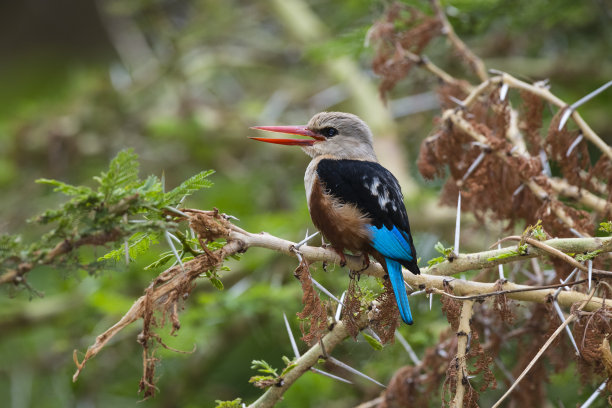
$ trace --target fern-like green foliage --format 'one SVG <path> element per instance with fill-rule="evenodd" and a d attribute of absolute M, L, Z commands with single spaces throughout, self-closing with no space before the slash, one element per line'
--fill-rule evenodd
<path fill-rule="evenodd" d="M 238 398 L 232 401 L 226 401 L 216 400 L 215 403 L 217 404 L 215 408 L 240 408 L 243 406 L 241 398 Z"/>
<path fill-rule="evenodd" d="M 57 246 L 63 243 L 71 249 L 84 245 L 107 245 L 115 242 L 119 243 L 116 249 L 101 257 L 97 261 L 120 260 L 124 255 L 127 246 L 129 258 L 134 258 L 148 250 L 150 246 L 157 243 L 164 234 L 177 233 L 178 223 L 173 215 L 181 213 L 177 207 L 185 196 L 212 185 L 208 178 L 213 172 L 209 170 L 196 174 L 171 191 L 165 194 L 162 180 L 156 176 L 150 176 L 142 181 L 139 176 L 139 166 L 138 157 L 131 149 L 122 151 L 110 162 L 108 170 L 94 177 L 94 186 L 74 186 L 58 180 L 40 179 L 36 182 L 54 187 L 53 191 L 68 196 L 68 200 L 57 209 L 49 210 L 29 221 L 52 227 L 41 239 L 26 246 L 16 236 L 0 236 L 0 271 L 5 270 L 16 263 L 27 262 L 34 264 L 45 263 L 66 262 L 66 259 L 54 259 L 53 255 L 57 253 Z M 196 251 L 191 249 L 194 242 L 185 240 L 184 245 L 189 246 L 190 251 L 180 250 L 182 256 L 192 255 Z"/>
<path fill-rule="evenodd" d="M 204 171 L 191 177 L 180 185 L 164 195 L 164 205 L 175 205 L 186 196 L 205 188 L 211 187 L 213 183 L 208 180 L 209 176 L 214 173 L 213 170 Z"/>

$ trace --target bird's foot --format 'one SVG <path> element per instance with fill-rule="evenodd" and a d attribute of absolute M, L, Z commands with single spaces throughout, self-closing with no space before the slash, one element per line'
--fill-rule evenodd
<path fill-rule="evenodd" d="M 349 272 L 349 278 L 352 279 L 357 279 L 358 282 L 360 279 L 361 274 L 360 272 L 364 269 L 355 271 L 357 270 L 350 269 Z"/>
<path fill-rule="evenodd" d="M 327 245 L 327 244 L 323 247 L 330 248 L 335 252 L 337 253 L 340 258 L 340 263 L 338 264 L 342 267 L 346 266 L 347 262 L 346 257 L 342 250 L 335 247 L 331 245 Z"/>

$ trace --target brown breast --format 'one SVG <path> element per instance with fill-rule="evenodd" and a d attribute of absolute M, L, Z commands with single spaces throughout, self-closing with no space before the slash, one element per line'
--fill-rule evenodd
<path fill-rule="evenodd" d="M 328 241 L 337 249 L 341 251 L 345 249 L 352 251 L 370 252 L 370 235 L 366 225 L 371 221 L 357 207 L 352 204 L 344 203 L 329 194 L 325 193 L 325 189 L 318 177 L 315 177 L 310 196 L 309 203 L 309 207 L 311 218 L 314 224 L 321 232 Z"/>

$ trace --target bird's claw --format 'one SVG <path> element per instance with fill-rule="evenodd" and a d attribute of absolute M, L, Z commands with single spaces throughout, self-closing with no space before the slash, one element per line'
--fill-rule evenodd
<path fill-rule="evenodd" d="M 324 244 L 323 247 L 328 248 L 328 247 L 332 249 L 340 258 L 340 263 L 338 264 L 342 267 L 345 267 L 347 263 L 346 257 L 342 250 L 339 249 L 333 246 L 328 244 Z"/>

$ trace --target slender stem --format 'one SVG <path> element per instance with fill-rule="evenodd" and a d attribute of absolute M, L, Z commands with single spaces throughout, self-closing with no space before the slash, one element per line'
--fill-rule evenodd
<path fill-rule="evenodd" d="M 473 300 L 467 300 L 463 302 L 460 317 L 457 335 L 457 354 L 455 360 L 457 365 L 456 382 L 456 390 L 455 395 L 451 404 L 451 408 L 462 408 L 466 389 L 469 384 L 467 372 L 467 355 L 469 351 L 469 342 L 471 335 L 470 321 L 473 314 Z M 451 364 L 455 364 L 454 360 Z"/>
<path fill-rule="evenodd" d="M 535 364 L 542 355 L 547 349 L 554 340 L 564 329 L 567 325 L 573 321 L 577 317 L 572 313 L 557 329 L 540 349 L 536 355 L 527 366 L 516 380 L 506 392 L 495 404 L 492 408 L 496 408 L 500 406 L 507 396 L 515 389 L 518 384 L 525 376 Z"/>

